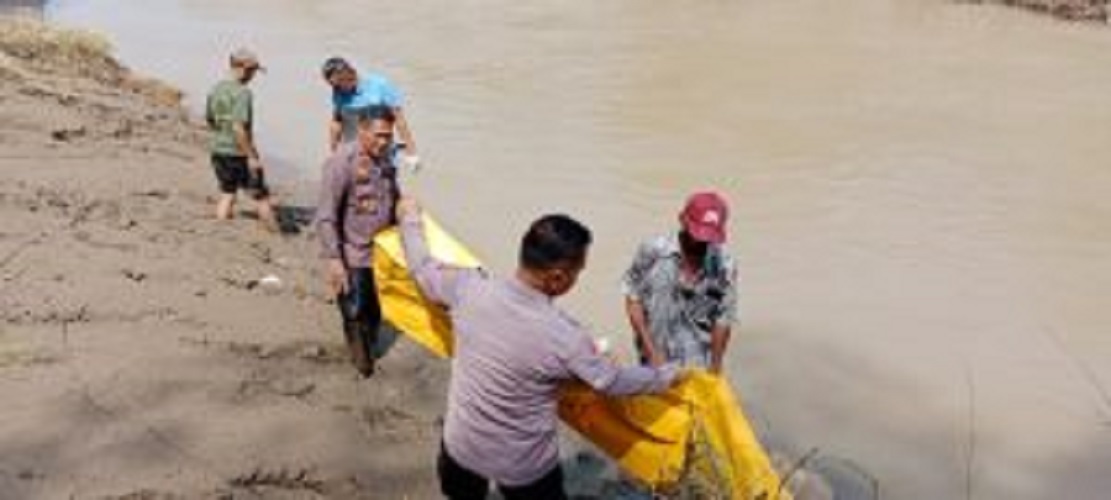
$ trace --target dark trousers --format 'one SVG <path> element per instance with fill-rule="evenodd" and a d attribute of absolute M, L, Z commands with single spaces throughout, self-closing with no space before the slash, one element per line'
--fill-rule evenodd
<path fill-rule="evenodd" d="M 263 171 L 249 168 L 247 156 L 237 156 L 217 154 L 213 153 L 211 157 L 211 162 L 218 181 L 219 188 L 222 193 L 234 195 L 240 189 L 247 191 L 254 200 L 261 200 L 270 196 Z"/>
<path fill-rule="evenodd" d="M 489 480 L 457 463 L 448 453 L 442 443 L 437 465 L 442 495 L 451 500 L 485 500 L 489 489 Z M 499 485 L 498 490 L 506 500 L 568 500 L 563 487 L 563 476 L 561 467 L 557 466 L 550 472 L 535 482 L 526 485 L 511 487 Z"/>
<path fill-rule="evenodd" d="M 378 332 L 382 319 L 382 315 L 373 271 L 369 268 L 350 268 L 348 272 L 348 291 L 337 296 L 337 303 L 342 316 L 345 336 L 354 363 L 362 376 L 370 376 L 374 370 L 375 355 L 373 350 L 378 338 Z"/>

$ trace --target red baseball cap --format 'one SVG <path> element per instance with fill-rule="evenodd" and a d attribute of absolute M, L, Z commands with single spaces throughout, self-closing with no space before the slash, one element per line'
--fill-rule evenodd
<path fill-rule="evenodd" d="M 715 244 L 723 243 L 726 239 L 726 225 L 728 217 L 728 206 L 724 198 L 715 192 L 706 191 L 694 193 L 688 198 L 685 206 L 679 217 L 682 226 L 695 240 Z"/>

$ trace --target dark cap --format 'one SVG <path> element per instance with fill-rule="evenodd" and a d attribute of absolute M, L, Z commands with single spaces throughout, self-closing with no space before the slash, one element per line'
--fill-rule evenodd
<path fill-rule="evenodd" d="M 354 69 L 349 62 L 343 58 L 339 57 L 331 57 L 325 61 L 322 67 L 322 74 L 325 79 L 329 79 L 337 72 L 345 70 Z"/>
<path fill-rule="evenodd" d="M 726 225 L 728 217 L 728 207 L 725 199 L 715 192 L 706 191 L 692 194 L 688 199 L 684 208 L 679 217 L 683 228 L 694 240 L 716 244 L 723 243 L 726 239 Z"/>

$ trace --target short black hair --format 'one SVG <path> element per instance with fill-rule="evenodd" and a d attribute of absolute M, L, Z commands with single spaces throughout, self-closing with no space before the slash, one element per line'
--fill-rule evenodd
<path fill-rule="evenodd" d="M 359 126 L 367 126 L 376 120 L 382 120 L 392 124 L 396 121 L 396 116 L 392 108 L 384 105 L 374 105 L 358 109 L 357 113 Z"/>
<path fill-rule="evenodd" d="M 520 249 L 519 262 L 522 267 L 540 270 L 550 269 L 561 265 L 581 263 L 585 259 L 587 250 L 592 241 L 592 235 L 589 229 L 569 216 L 561 214 L 544 215 L 533 223 L 523 237 Z"/>
<path fill-rule="evenodd" d="M 341 57 L 331 57 L 326 60 L 322 66 L 322 73 L 325 79 L 329 79 L 337 72 L 344 70 L 353 69 L 350 63 Z"/>

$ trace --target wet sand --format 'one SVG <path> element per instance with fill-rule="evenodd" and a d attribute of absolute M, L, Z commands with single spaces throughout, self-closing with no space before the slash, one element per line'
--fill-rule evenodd
<path fill-rule="evenodd" d="M 345 358 L 338 321 L 318 279 L 315 243 L 305 229 L 305 210 L 284 210 L 286 235 L 263 233 L 248 216 L 225 224 L 210 218 L 214 189 L 201 132 L 177 105 L 172 91 L 151 82 L 138 80 L 108 60 L 83 53 L 79 71 L 72 58 L 52 49 L 10 43 L 11 24 L 3 24 L 0 71 L 0 241 L 0 498 L 431 498 L 447 365 L 406 342 L 398 342 L 371 383 L 358 378 Z M 282 287 L 269 290 L 257 281 L 270 273 L 282 278 Z"/>

